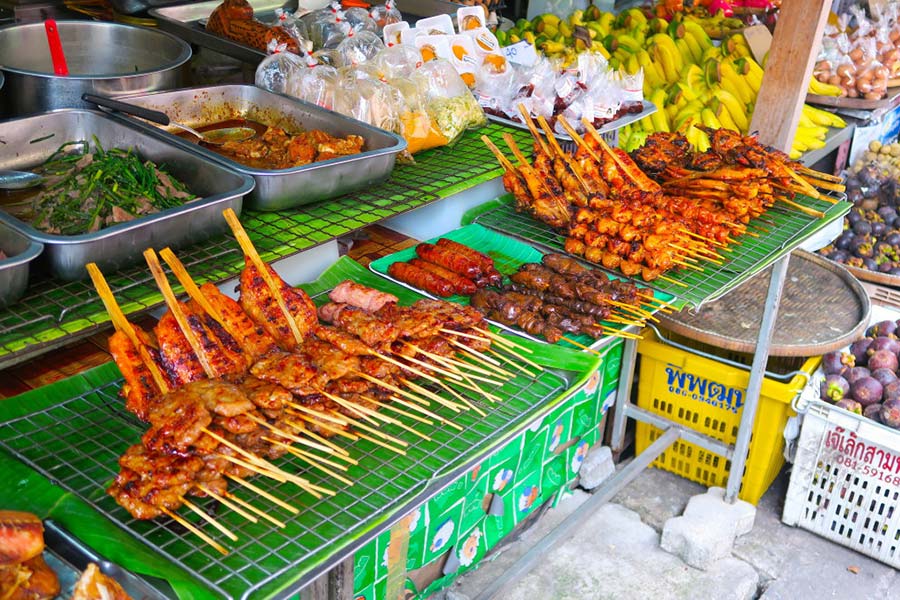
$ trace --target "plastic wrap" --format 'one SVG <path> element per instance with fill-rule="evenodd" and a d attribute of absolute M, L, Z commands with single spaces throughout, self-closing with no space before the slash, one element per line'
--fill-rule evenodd
<path fill-rule="evenodd" d="M 298 18 L 289 10 L 279 8 L 275 10 L 275 21 L 271 24 L 280 26 L 296 41 L 299 48 L 309 52 L 313 52 L 313 44 L 309 37 L 307 26 L 305 22 Z"/>
<path fill-rule="evenodd" d="M 438 59 L 426 63 L 419 68 L 414 77 L 425 92 L 428 113 L 446 138 L 452 142 L 466 129 L 483 125 L 487 121 L 483 110 L 449 61 Z"/>
<path fill-rule="evenodd" d="M 351 28 L 353 32 L 358 33 L 365 31 L 373 32 L 377 35 L 380 30 L 376 23 L 370 15 L 368 10 L 358 7 L 354 7 L 344 10 L 344 18 Z"/>
<path fill-rule="evenodd" d="M 335 68 L 325 65 L 318 65 L 304 70 L 289 89 L 288 93 L 300 99 L 330 110 L 336 110 L 335 105 L 340 85 L 340 77 L 338 72 Z"/>
<path fill-rule="evenodd" d="M 412 77 L 416 70 L 423 63 L 420 53 L 414 48 L 404 45 L 398 45 L 386 49 L 379 54 L 373 61 L 381 71 L 385 73 L 387 79 L 407 78 Z"/>
<path fill-rule="evenodd" d="M 396 46 L 402 44 L 402 32 L 410 29 L 410 24 L 404 21 L 394 23 L 390 23 L 385 26 L 382 33 L 383 40 L 386 46 L 389 47 Z"/>

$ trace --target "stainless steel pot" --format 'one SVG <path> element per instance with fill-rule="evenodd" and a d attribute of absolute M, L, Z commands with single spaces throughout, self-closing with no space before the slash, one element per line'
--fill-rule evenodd
<path fill-rule="evenodd" d="M 0 118 L 39 113 L 60 108 L 89 108 L 81 99 L 82 93 L 89 92 L 112 97 L 177 88 L 183 85 L 185 66 L 191 56 L 190 45 L 174 36 L 152 29 L 115 23 L 84 21 L 58 21 L 58 28 L 70 75 L 58 76 L 54 74 L 44 27 L 42 23 L 14 25 L 0 29 L 0 66 L 7 79 L 0 101 Z"/>

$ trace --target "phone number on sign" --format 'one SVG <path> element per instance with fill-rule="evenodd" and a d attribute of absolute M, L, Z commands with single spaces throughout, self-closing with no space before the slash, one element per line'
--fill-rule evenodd
<path fill-rule="evenodd" d="M 846 456 L 837 456 L 835 462 L 838 464 L 868 476 L 875 478 L 885 483 L 896 485 L 900 485 L 900 476 L 888 471 L 881 470 L 866 463 L 862 463 L 856 459 Z"/>

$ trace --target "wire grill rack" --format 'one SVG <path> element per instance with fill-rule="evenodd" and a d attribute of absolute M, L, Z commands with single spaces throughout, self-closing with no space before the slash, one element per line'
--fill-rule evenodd
<path fill-rule="evenodd" d="M 726 260 L 720 265 L 704 261 L 702 271 L 683 269 L 667 272 L 666 276 L 683 284 L 679 285 L 658 279 L 652 282 L 635 281 L 671 295 L 696 307 L 719 298 L 797 247 L 805 240 L 848 212 L 851 204 L 838 200 L 834 203 L 798 196 L 795 201 L 825 213 L 825 218 L 817 218 L 777 206 L 770 209 L 761 217 L 751 221 L 747 228 L 758 237 L 745 234 L 737 237 L 738 243 L 729 245 L 730 253 L 722 253 Z M 474 217 L 473 222 L 558 252 L 564 252 L 565 236 L 526 214 L 516 212 L 511 194 L 499 198 L 494 206 Z M 619 277 L 623 275 L 617 271 L 610 271 Z"/>
<path fill-rule="evenodd" d="M 141 436 L 146 427 L 122 409 L 118 392 L 123 381 L 118 378 L 48 408 L 5 423 L 0 432 L 0 446 L 65 489 L 75 493 L 129 533 L 186 570 L 210 590 L 229 598 L 270 596 L 288 588 L 295 590 L 319 574 L 315 566 L 326 557 L 333 561 L 336 551 L 347 555 L 380 531 L 364 531 L 376 518 L 413 501 L 429 490 L 439 491 L 445 467 L 498 441 L 497 432 L 512 428 L 536 417 L 536 407 L 568 389 L 566 377 L 545 371 L 535 378 L 517 376 L 495 392 L 505 400 L 494 405 L 469 393 L 470 400 L 489 415 L 485 419 L 471 412 L 455 415 L 448 409 L 434 411 L 464 427 L 462 432 L 444 426 L 405 422 L 433 439 L 428 443 L 393 425 L 385 425 L 382 430 L 409 443 L 408 456 L 398 456 L 364 440 L 349 442 L 333 437 L 360 462 L 345 474 L 356 483 L 350 487 L 328 479 L 293 457 L 279 459 L 275 464 L 316 484 L 338 491 L 337 495 L 317 500 L 291 484 L 283 484 L 257 476 L 251 482 L 301 510 L 297 517 L 267 502 L 266 510 L 288 524 L 281 530 L 265 521 L 253 524 L 209 500 L 193 499 L 212 514 L 220 507 L 217 518 L 239 537 L 238 543 L 230 542 L 186 509 L 179 512 L 229 548 L 231 554 L 223 557 L 192 534 L 166 519 L 138 522 L 104 492 L 117 473 L 117 458 Z M 232 483 L 231 491 L 261 508 L 263 500 Z"/>
<path fill-rule="evenodd" d="M 466 132 L 454 146 L 435 149 L 418 156 L 414 165 L 398 165 L 388 182 L 370 189 L 295 210 L 266 213 L 245 211 L 241 219 L 251 239 L 264 259 L 271 262 L 313 247 L 361 228 L 425 205 L 500 175 L 502 171 L 479 137 L 484 133 L 499 143 L 504 132 L 511 132 L 525 145 L 530 136 L 525 132 L 491 123 L 478 132 Z M 0 368 L 4 368 L 92 334 L 108 323 L 108 316 L 89 281 L 65 282 L 35 275 L 25 297 L 17 303 L 0 311 Z M 178 254 L 198 283 L 223 281 L 235 275 L 243 265 L 243 255 L 233 238 L 229 234 L 180 250 Z M 106 275 L 114 294 L 128 316 L 150 310 L 162 304 L 162 299 L 146 266 L 141 264 Z"/>

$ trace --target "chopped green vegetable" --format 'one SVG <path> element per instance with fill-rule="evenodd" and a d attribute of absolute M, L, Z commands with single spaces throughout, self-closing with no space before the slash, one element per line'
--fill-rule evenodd
<path fill-rule="evenodd" d="M 92 152 L 88 141 L 77 141 L 64 144 L 34 171 L 45 175 L 46 181 L 43 190 L 33 201 L 33 226 L 45 232 L 67 235 L 74 235 L 96 231 L 104 227 L 181 205 L 197 198 L 188 192 L 186 186 L 149 161 L 142 161 L 132 149 L 104 149 L 94 136 Z"/>

